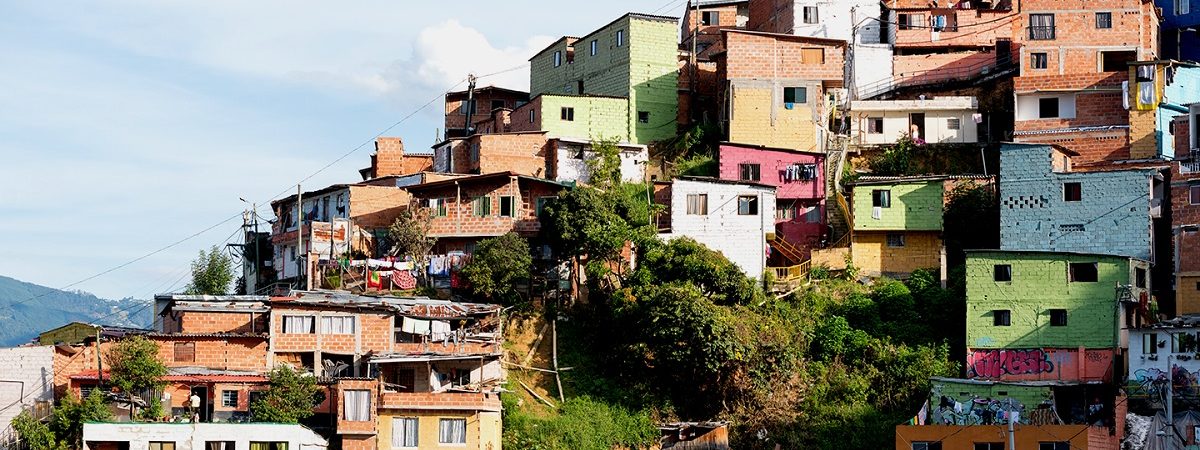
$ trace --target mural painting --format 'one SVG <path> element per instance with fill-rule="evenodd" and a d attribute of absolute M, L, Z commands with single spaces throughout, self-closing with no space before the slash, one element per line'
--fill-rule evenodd
<path fill-rule="evenodd" d="M 1050 349 L 970 349 L 967 355 L 966 374 L 968 378 L 977 379 L 1012 381 L 1029 381 L 1044 380 L 1067 381 L 1111 381 L 1114 359 L 1112 350 Z"/>

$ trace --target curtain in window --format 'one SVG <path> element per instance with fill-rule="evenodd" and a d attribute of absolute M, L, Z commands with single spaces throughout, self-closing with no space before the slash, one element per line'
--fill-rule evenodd
<path fill-rule="evenodd" d="M 343 414 L 346 421 L 370 421 L 370 398 L 369 400 L 370 391 L 364 390 L 348 390 L 343 392 Z"/>
<path fill-rule="evenodd" d="M 354 316 L 335 316 L 333 317 L 322 317 L 321 321 L 323 334 L 354 334 Z"/>
<path fill-rule="evenodd" d="M 284 316 L 284 333 L 311 333 L 313 328 L 313 317 L 309 316 Z"/>
<path fill-rule="evenodd" d="M 393 418 L 392 427 L 392 447 L 418 447 L 418 418 Z"/>
<path fill-rule="evenodd" d="M 439 442 L 443 444 L 466 443 L 466 419 L 440 419 Z"/>

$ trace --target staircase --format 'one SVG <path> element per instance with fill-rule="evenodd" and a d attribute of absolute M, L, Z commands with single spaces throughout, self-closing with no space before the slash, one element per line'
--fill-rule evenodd
<path fill-rule="evenodd" d="M 767 241 L 773 250 L 781 254 L 790 261 L 797 262 L 806 261 L 807 259 L 803 250 L 785 240 L 776 233 L 767 233 Z"/>
<path fill-rule="evenodd" d="M 890 98 L 912 90 L 946 89 L 976 86 L 1000 78 L 1015 74 L 1019 69 L 1019 65 L 1009 55 L 967 66 L 951 68 L 937 68 L 901 73 L 882 80 L 857 87 L 855 98 L 862 100 Z"/>
<path fill-rule="evenodd" d="M 838 200 L 841 196 L 841 180 L 846 162 L 850 139 L 848 136 L 836 135 L 827 140 L 826 146 L 826 175 L 825 179 L 827 222 L 831 229 L 830 236 L 839 238 L 849 233 L 849 211 L 841 206 L 831 207 L 829 199 Z"/>

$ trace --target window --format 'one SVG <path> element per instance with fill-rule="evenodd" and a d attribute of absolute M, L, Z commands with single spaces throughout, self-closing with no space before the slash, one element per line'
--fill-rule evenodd
<path fill-rule="evenodd" d="M 444 444 L 466 444 L 466 419 L 439 419 L 439 443 Z"/>
<path fill-rule="evenodd" d="M 149 450 L 175 450 L 175 442 L 157 441 L 149 442 Z"/>
<path fill-rule="evenodd" d="M 1039 446 L 1038 450 L 1071 450 L 1071 446 L 1069 442 L 1063 441 L 1056 442 L 1039 442 Z"/>
<path fill-rule="evenodd" d="M 883 134 L 884 121 L 882 117 L 868 117 L 867 120 L 867 134 Z"/>
<path fill-rule="evenodd" d="M 1098 282 L 1098 263 L 1069 263 L 1069 278 L 1070 282 Z"/>
<path fill-rule="evenodd" d="M 1095 14 L 1096 22 L 1096 29 L 1112 29 L 1112 12 L 1098 12 Z"/>
<path fill-rule="evenodd" d="M 1200 205 L 1200 183 L 1195 185 L 1189 185 L 1189 201 L 1190 205 Z"/>
<path fill-rule="evenodd" d="M 1055 40 L 1055 18 L 1054 14 L 1030 14 L 1029 27 L 1029 40 Z"/>
<path fill-rule="evenodd" d="M 1143 341 L 1142 345 L 1144 354 L 1158 354 L 1157 333 L 1147 333 L 1143 335 Z"/>
<path fill-rule="evenodd" d="M 760 164 L 739 164 L 739 176 L 741 181 L 760 181 Z"/>
<path fill-rule="evenodd" d="M 574 107 L 562 107 L 560 112 L 560 116 L 561 120 L 566 121 L 574 121 Z"/>
<path fill-rule="evenodd" d="M 897 248 L 901 248 L 906 246 L 905 240 L 905 236 L 903 233 L 895 232 L 890 232 L 886 234 L 887 245 L 888 247 Z"/>
<path fill-rule="evenodd" d="M 1049 309 L 1050 321 L 1050 326 L 1067 326 L 1067 318 L 1068 314 L 1066 309 Z"/>
<path fill-rule="evenodd" d="M 708 210 L 707 205 L 707 194 L 688 194 L 687 199 L 687 215 L 707 215 Z"/>
<path fill-rule="evenodd" d="M 593 39 L 590 43 L 590 50 L 589 52 L 590 56 L 596 56 L 598 52 L 598 41 Z"/>
<path fill-rule="evenodd" d="M 1005 450 L 1006 448 L 1005 443 L 999 442 L 994 442 L 992 443 L 974 443 L 973 450 Z"/>
<path fill-rule="evenodd" d="M 947 118 L 947 130 L 959 130 L 961 127 L 961 119 L 957 118 Z"/>
<path fill-rule="evenodd" d="M 236 450 L 236 445 L 235 441 L 206 441 L 205 446 L 203 450 Z"/>
<path fill-rule="evenodd" d="M 1008 264 L 999 264 L 994 266 L 994 281 L 999 282 L 1012 282 L 1012 266 Z"/>
<path fill-rule="evenodd" d="M 463 115 L 473 115 L 477 113 L 477 100 L 472 100 L 468 101 L 463 101 L 460 106 L 459 112 Z"/>
<path fill-rule="evenodd" d="M 469 158 L 471 162 L 478 162 L 480 158 L 480 143 L 474 143 L 469 145 Z"/>
<path fill-rule="evenodd" d="M 1044 119 L 1047 118 L 1059 118 L 1059 99 L 1056 97 L 1048 97 L 1038 99 L 1039 110 L 1039 114 L 1038 118 Z"/>
<path fill-rule="evenodd" d="M 931 16 L 930 24 L 933 32 L 958 32 L 957 21 L 957 16 L 953 15 L 946 15 L 940 14 Z"/>
<path fill-rule="evenodd" d="M 720 24 L 719 16 L 719 11 L 705 11 L 701 13 L 701 26 L 715 26 Z"/>
<path fill-rule="evenodd" d="M 1048 68 L 1048 54 L 1044 52 L 1038 52 L 1034 53 L 1031 53 L 1031 69 L 1043 70 Z"/>
<path fill-rule="evenodd" d="M 891 208 L 890 195 L 890 190 L 872 190 L 872 207 L 887 208 Z"/>
<path fill-rule="evenodd" d="M 283 315 L 283 333 L 288 334 L 310 334 L 314 333 L 314 316 L 295 316 Z"/>
<path fill-rule="evenodd" d="M 514 196 L 500 196 L 500 217 L 512 217 L 515 215 L 514 206 Z"/>
<path fill-rule="evenodd" d="M 174 345 L 174 354 L 173 356 L 174 362 L 195 362 L 195 342 L 176 342 Z"/>
<path fill-rule="evenodd" d="M 910 445 L 912 450 L 942 450 L 942 444 L 939 440 L 939 442 L 914 442 Z"/>
<path fill-rule="evenodd" d="M 616 46 L 621 48 L 624 44 L 624 30 L 622 29 L 623 30 L 618 30 L 616 34 Z"/>
<path fill-rule="evenodd" d="M 807 87 L 784 87 L 784 103 L 787 104 L 801 103 L 802 104 L 807 103 Z"/>
<path fill-rule="evenodd" d="M 549 202 L 557 198 L 555 197 L 538 197 L 536 203 L 536 212 L 540 217 L 545 207 Z"/>
<path fill-rule="evenodd" d="M 499 109 L 500 108 L 504 108 L 507 106 L 505 101 L 503 100 L 492 100 L 491 103 L 491 110 Z"/>
<path fill-rule="evenodd" d="M 287 450 L 288 444 L 287 442 L 255 442 L 251 441 L 250 444 L 250 450 Z"/>
<path fill-rule="evenodd" d="M 1140 268 L 1135 268 L 1135 287 L 1143 289 L 1147 287 L 1147 272 L 1145 268 Z"/>
<path fill-rule="evenodd" d="M 474 198 L 473 203 L 473 215 L 479 217 L 486 217 L 491 215 L 491 201 L 490 197 L 484 196 Z"/>
<path fill-rule="evenodd" d="M 1100 51 L 1101 59 L 1101 71 L 1106 72 L 1126 72 L 1131 62 L 1137 61 L 1137 51 Z M 1153 81 L 1152 77 L 1150 79 L 1144 81 Z M 1150 68 L 1148 65 L 1142 67 Z M 1140 76 L 1138 81 L 1142 81 Z M 1153 74 L 1153 70 L 1149 73 Z"/>
<path fill-rule="evenodd" d="M 801 48 L 801 64 L 825 64 L 825 54 L 823 49 L 819 48 Z"/>
<path fill-rule="evenodd" d="M 923 28 L 924 26 L 924 14 L 898 14 L 899 30 L 907 30 Z"/>
<path fill-rule="evenodd" d="M 536 119 L 536 110 L 535 110 L 531 108 L 529 111 L 529 123 L 535 123 Z"/>
<path fill-rule="evenodd" d="M 1175 15 L 1185 15 L 1190 13 L 1190 4 L 1191 0 L 1175 0 L 1174 5 L 1174 9 Z"/>
<path fill-rule="evenodd" d="M 1081 182 L 1067 182 L 1063 184 L 1063 197 L 1065 202 L 1077 202 L 1081 201 L 1082 195 L 1081 186 Z"/>
<path fill-rule="evenodd" d="M 738 196 L 738 215 L 758 215 L 758 200 L 757 196 Z"/>
<path fill-rule="evenodd" d="M 414 448 L 418 446 L 418 418 L 402 418 L 396 417 L 392 419 L 392 448 Z"/>
<path fill-rule="evenodd" d="M 1011 322 L 1011 314 L 1009 310 L 992 310 L 993 320 L 993 326 L 1010 326 Z"/>
<path fill-rule="evenodd" d="M 447 214 L 447 199 L 428 199 L 426 202 L 427 206 L 431 211 L 432 216 L 437 217 L 445 217 Z"/>
<path fill-rule="evenodd" d="M 370 395 L 371 391 L 367 390 L 347 390 L 343 392 L 343 412 L 344 420 L 349 421 L 371 421 L 371 414 Z"/>
<path fill-rule="evenodd" d="M 777 203 L 776 210 L 776 220 L 781 221 L 789 221 L 795 219 L 796 215 L 796 209 L 794 204 L 785 204 L 781 202 Z"/>
<path fill-rule="evenodd" d="M 399 392 L 410 393 L 415 392 L 415 382 L 416 378 L 414 369 L 397 369 L 393 379 L 395 386 L 389 386 L 389 389 Z"/>
<path fill-rule="evenodd" d="M 648 124 L 650 120 L 650 113 L 647 111 L 637 111 L 638 122 L 644 124 Z"/>
<path fill-rule="evenodd" d="M 321 330 L 322 334 L 354 334 L 355 330 L 355 316 L 330 316 L 328 317 L 321 317 Z"/>
<path fill-rule="evenodd" d="M 562 52 L 560 51 L 555 51 L 553 55 L 553 63 L 554 67 L 560 67 L 562 64 Z"/>
<path fill-rule="evenodd" d="M 803 23 L 808 24 L 817 24 L 819 20 L 818 8 L 814 6 L 805 6 L 802 13 L 803 15 Z"/>
<path fill-rule="evenodd" d="M 236 408 L 238 405 L 239 395 L 239 391 L 227 390 L 222 390 L 221 393 L 221 403 L 222 407 L 227 407 Z"/>

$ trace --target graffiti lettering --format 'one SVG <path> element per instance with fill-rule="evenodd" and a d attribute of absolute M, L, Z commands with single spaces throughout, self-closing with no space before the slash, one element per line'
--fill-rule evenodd
<path fill-rule="evenodd" d="M 968 356 L 968 369 L 970 378 L 978 378 L 997 379 L 1006 375 L 1018 375 L 1052 373 L 1055 368 L 1047 353 L 1040 349 L 1032 349 L 1028 350 L 980 350 L 971 352 Z"/>

